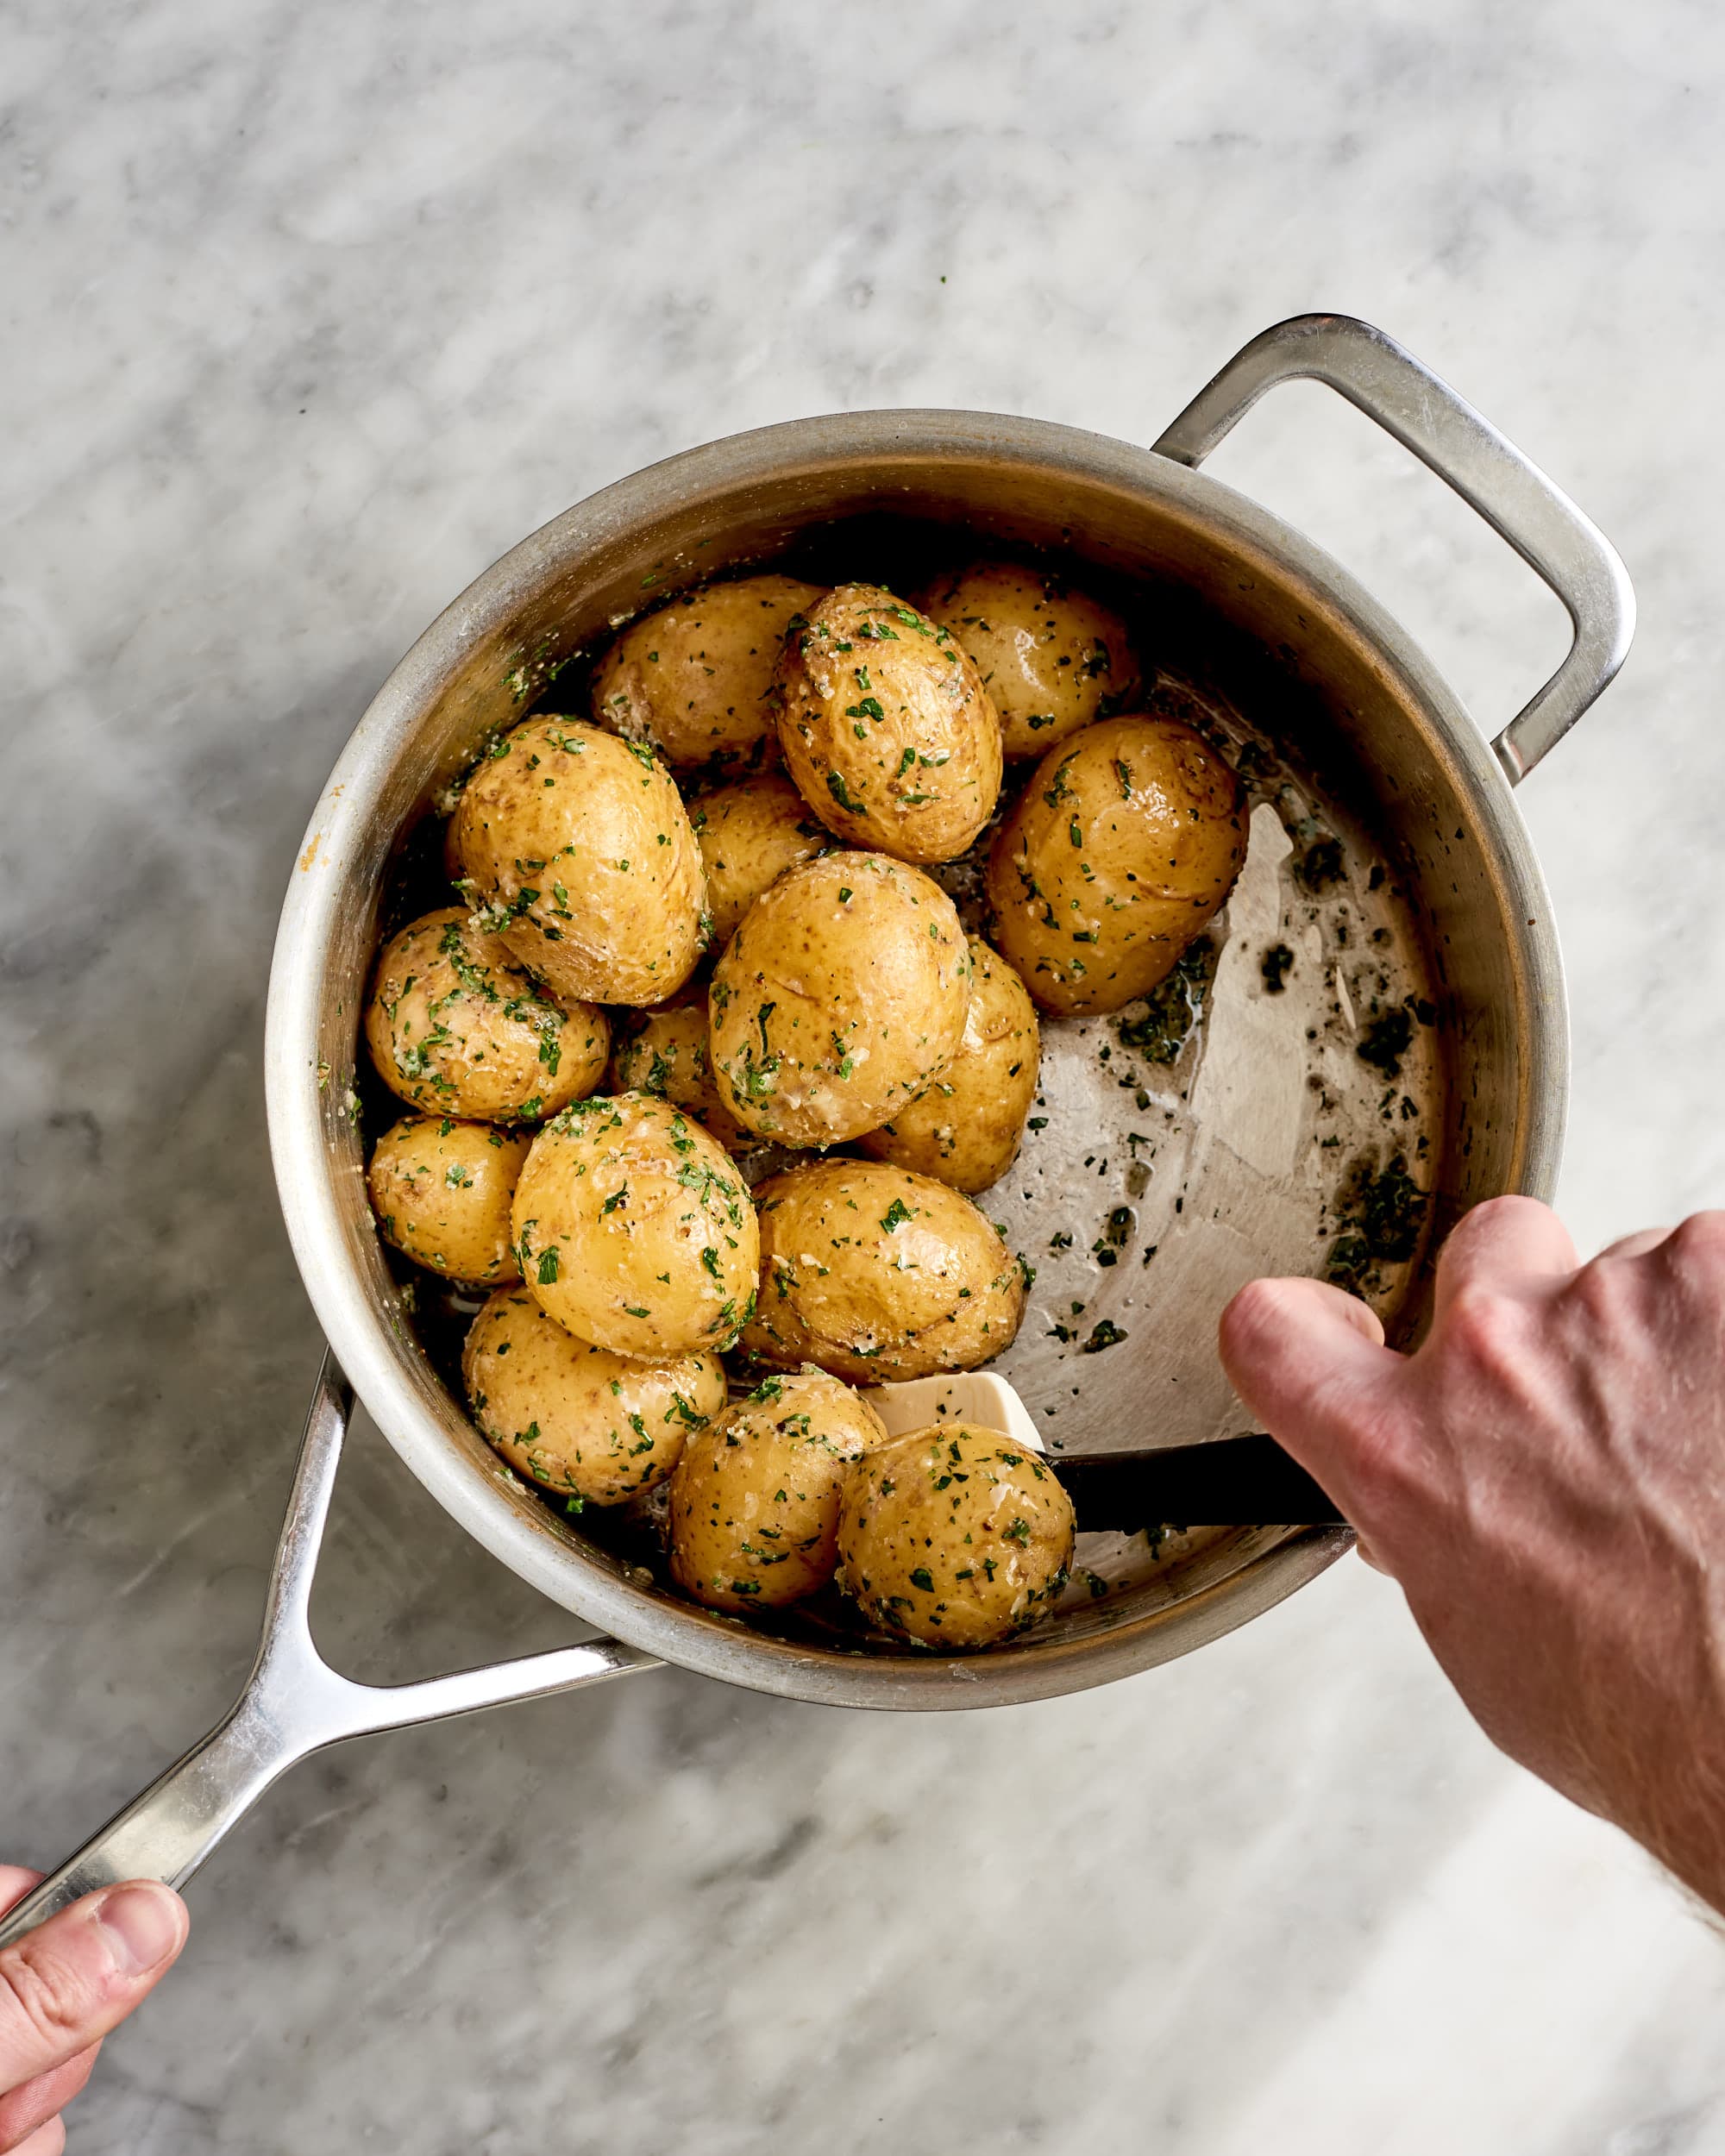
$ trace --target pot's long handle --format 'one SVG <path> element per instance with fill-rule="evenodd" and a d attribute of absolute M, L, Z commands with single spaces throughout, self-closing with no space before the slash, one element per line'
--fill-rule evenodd
<path fill-rule="evenodd" d="M 1226 363 L 1154 445 L 1157 452 L 1189 467 L 1198 466 L 1264 392 L 1286 380 L 1311 378 L 1330 385 L 1408 448 L 1485 518 L 1523 557 L 1561 600 L 1572 623 L 1572 647 L 1558 670 L 1495 740 L 1493 747 L 1512 785 L 1547 753 L 1609 683 L 1628 652 L 1634 628 L 1634 599 L 1623 562 L 1603 534 L 1564 492 L 1452 388 L 1393 338 L 1355 317 L 1315 314 L 1292 318 L 1262 333 Z"/>
<path fill-rule="evenodd" d="M 462 1714 L 504 1702 L 573 1689 L 657 1664 L 647 1653 L 608 1639 L 408 1685 L 380 1688 L 357 1683 L 328 1667 L 313 1645 L 308 1622 L 309 1596 L 353 1396 L 332 1358 L 326 1357 L 310 1412 L 296 1477 L 276 1555 L 259 1654 L 235 1707 L 212 1732 L 0 1920 L 0 1947 L 87 1892 L 133 1877 L 157 1877 L 178 1888 L 197 1870 L 236 1821 L 288 1766 L 324 1746 L 375 1731 Z"/>

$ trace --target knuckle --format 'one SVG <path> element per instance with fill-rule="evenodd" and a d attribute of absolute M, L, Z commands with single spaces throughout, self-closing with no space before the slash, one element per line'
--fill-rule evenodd
<path fill-rule="evenodd" d="M 60 2051 L 86 2029 L 101 1987 L 90 1981 L 74 1961 L 60 1950 L 51 1934 L 32 1934 L 0 1954 L 0 2021 L 7 2019 L 34 2034 L 44 2046 Z"/>
<path fill-rule="evenodd" d="M 1560 1299 L 1564 1303 L 1579 1305 L 1590 1312 L 1603 1313 L 1609 1307 L 1619 1291 L 1619 1281 L 1624 1276 L 1622 1268 L 1614 1267 L 1602 1253 L 1582 1265 L 1562 1287 Z"/>
<path fill-rule="evenodd" d="M 1540 1200 L 1521 1194 L 1501 1194 L 1479 1202 L 1469 1210 L 1468 1219 L 1484 1225 L 1496 1225 L 1504 1222 L 1543 1216 L 1546 1209 Z"/>
<path fill-rule="evenodd" d="M 1725 1275 L 1725 1211 L 1711 1210 L 1691 1214 L 1674 1229 L 1664 1245 L 1672 1258 L 1684 1264 Z"/>
<path fill-rule="evenodd" d="M 1465 1285 L 1458 1290 L 1444 1311 L 1440 1327 L 1445 1351 L 1484 1373 L 1497 1373 L 1518 1359 L 1521 1346 L 1521 1310 L 1508 1297 L 1484 1286 Z"/>
<path fill-rule="evenodd" d="M 1403 1418 L 1388 1403 L 1381 1405 L 1359 1405 L 1351 1412 L 1339 1413 L 1338 1422 L 1348 1444 L 1356 1468 L 1374 1487 L 1387 1489 L 1400 1481 L 1405 1463 L 1407 1447 Z"/>
<path fill-rule="evenodd" d="M 1635 1295 L 1635 1279 L 1622 1268 L 1596 1259 L 1581 1268 L 1566 1285 L 1561 1300 L 1581 1317 L 1590 1336 L 1599 1341 L 1615 1333 Z"/>
<path fill-rule="evenodd" d="M 1542 1315 L 1521 1299 L 1481 1283 L 1467 1285 L 1452 1298 L 1433 1333 L 1433 1360 L 1440 1398 L 1477 1416 L 1524 1412 L 1538 1393 L 1540 1371 L 1550 1363 L 1552 1339 L 1541 1337 Z M 1584 1338 L 1590 1327 L 1585 1318 L 1580 1329 Z"/>

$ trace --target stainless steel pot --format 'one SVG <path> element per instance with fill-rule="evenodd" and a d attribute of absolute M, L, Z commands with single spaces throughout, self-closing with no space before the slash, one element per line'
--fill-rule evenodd
<path fill-rule="evenodd" d="M 279 1187 L 299 1266 L 336 1357 L 410 1469 L 494 1554 L 554 1600 L 629 1642 L 705 1673 L 785 1695 L 881 1708 L 1021 1701 L 1097 1683 L 1185 1651 L 1266 1608 L 1333 1559 L 1338 1536 L 1286 1533 L 1269 1546 L 1212 1550 L 1172 1601 L 1113 1603 L 1010 1651 L 960 1660 L 877 1659 L 784 1643 L 691 1608 L 604 1558 L 505 1474 L 418 1350 L 378 1246 L 364 1192 L 360 1145 L 343 1110 L 381 881 L 400 835 L 534 688 L 534 669 L 593 639 L 659 585 L 776 554 L 811 525 L 882 508 L 983 533 L 1065 545 L 1097 563 L 1195 596 L 1208 636 L 1221 623 L 1310 693 L 1332 734 L 1328 758 L 1364 777 L 1370 813 L 1398 843 L 1446 976 L 1453 1055 L 1469 1069 L 1465 1131 L 1447 1150 L 1447 1209 L 1505 1190 L 1549 1195 L 1558 1163 L 1566 1081 L 1566 1031 L 1559 961 L 1544 887 L 1509 790 L 1606 685 L 1628 642 L 1632 601 L 1623 568 L 1604 539 L 1552 486 L 1409 354 L 1364 324 L 1316 317 L 1273 329 L 1231 362 L 1151 451 L 1036 421 L 942 411 L 865 412 L 771 427 L 669 459 L 572 509 L 504 556 L 426 632 L 381 690 L 340 761 L 316 814 L 283 912 L 268 1006 L 268 1101 Z M 1258 395 L 1294 375 L 1325 379 L 1402 440 L 1477 507 L 1552 585 L 1577 624 L 1574 648 L 1558 674 L 1490 748 L 1425 657 L 1341 568 L 1271 516 L 1194 469 Z"/>
<path fill-rule="evenodd" d="M 613 1638 L 525 1663 L 385 1694 L 350 1685 L 323 1667 L 303 1630 L 304 1594 L 347 1407 L 338 1376 L 320 1385 L 257 1672 L 228 1722 L 0 1927 L 3 1935 L 92 1884 L 147 1871 L 180 1880 L 285 1764 L 361 1730 L 591 1681 L 661 1659 L 781 1695 L 873 1708 L 932 1708 L 1028 1701 L 1101 1683 L 1192 1650 L 1268 1608 L 1342 1554 L 1347 1531 L 1278 1526 L 1199 1535 L 1155 1576 L 1068 1609 L 1032 1639 L 983 1657 L 907 1659 L 773 1635 L 690 1607 L 578 1533 L 501 1468 L 421 1351 L 372 1226 L 351 1080 L 380 892 L 398 843 L 492 731 L 518 716 L 562 658 L 676 583 L 780 554 L 815 528 L 883 511 L 1001 541 L 1055 547 L 1160 593 L 1170 639 L 1195 637 L 1224 693 L 1243 667 L 1287 710 L 1308 763 L 1331 774 L 1396 866 L 1442 1009 L 1448 1069 L 1434 1149 L 1436 1227 L 1489 1194 L 1552 1191 L 1564 1122 L 1567 1044 L 1561 969 L 1545 889 L 1510 791 L 1610 681 L 1630 642 L 1634 599 L 1617 555 L 1571 502 L 1450 389 L 1382 332 L 1341 317 L 1304 317 L 1267 331 L 1229 363 L 1150 451 L 1038 421 L 941 411 L 862 412 L 773 426 L 668 459 L 571 509 L 507 554 L 427 630 L 386 681 L 341 757 L 313 816 L 283 910 L 270 989 L 267 1056 L 269 1119 L 279 1189 L 298 1265 L 334 1353 L 397 1452 L 444 1507 L 512 1570 Z M 1574 624 L 1573 648 L 1550 681 L 1489 746 L 1425 656 L 1343 569 L 1276 517 L 1195 469 L 1259 395 L 1295 377 L 1325 380 L 1413 450 L 1497 528 L 1558 593 Z M 1227 1286 L 1201 1247 L 1158 1290 L 1169 1323 L 1090 1367 L 1086 1400 L 1130 1443 L 1158 1376 L 1157 1333 L 1207 1343 Z M 1400 1322 L 1418 1325 L 1424 1280 L 1411 1279 Z M 1245 1268 L 1275 1263 L 1274 1235 Z"/>

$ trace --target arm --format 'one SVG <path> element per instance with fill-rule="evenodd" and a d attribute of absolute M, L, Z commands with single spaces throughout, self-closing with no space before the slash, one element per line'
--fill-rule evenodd
<path fill-rule="evenodd" d="M 1222 1359 L 1243 1401 L 1332 1493 L 1360 1532 L 1362 1554 L 1400 1582 L 1420 1628 L 1472 1713 L 1499 1747 L 1584 1807 L 1622 1826 L 1715 1908 L 1725 1911 L 1725 1213 L 1697 1215 L 1675 1230 L 1634 1236 L 1583 1266 L 1556 1216 L 1530 1199 L 1485 1203 L 1465 1217 L 1440 1255 L 1430 1336 L 1411 1357 L 1391 1352 L 1365 1305 L 1313 1280 L 1263 1280 L 1237 1295 L 1221 1321 Z"/>

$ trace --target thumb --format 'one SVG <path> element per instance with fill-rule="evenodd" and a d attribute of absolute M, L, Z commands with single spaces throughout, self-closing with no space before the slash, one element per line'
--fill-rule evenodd
<path fill-rule="evenodd" d="M 1329 1284 L 1305 1277 L 1252 1282 L 1235 1295 L 1220 1319 L 1220 1347 L 1224 1369 L 1243 1402 L 1264 1427 L 1345 1506 L 1350 1478 L 1343 1430 L 1349 1408 L 1358 1407 L 1402 1360 L 1384 1345 L 1382 1326 L 1369 1306 Z"/>
<path fill-rule="evenodd" d="M 106 2034 L 142 2000 L 179 1953 L 190 1923 L 183 1902 L 170 1889 L 152 1880 L 118 1885 L 82 1898 L 0 1952 L 0 2090 L 7 2090 L 61 2065 Z"/>

